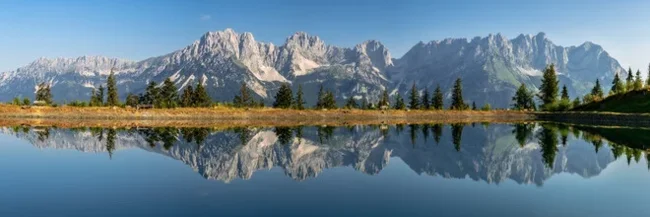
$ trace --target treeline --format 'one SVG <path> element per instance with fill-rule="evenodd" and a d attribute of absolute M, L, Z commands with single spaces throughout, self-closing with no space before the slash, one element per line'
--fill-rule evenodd
<path fill-rule="evenodd" d="M 581 98 L 576 96 L 573 100 L 570 99 L 566 85 L 563 85 L 560 91 L 558 78 L 553 63 L 544 70 L 538 94 L 528 90 L 525 84 L 521 84 L 514 96 L 512 108 L 516 110 L 535 110 L 539 109 L 545 111 L 566 111 L 584 104 L 600 101 L 609 96 L 626 93 L 630 91 L 646 89 L 650 88 L 650 64 L 648 68 L 648 78 L 644 82 L 641 76 L 641 71 L 637 70 L 634 76 L 630 67 L 628 70 L 626 81 L 621 80 L 617 72 L 612 82 L 612 87 L 606 97 L 603 91 L 599 79 L 596 79 L 595 84 L 589 93 Z M 542 103 L 538 109 L 534 100 L 536 95 Z"/>

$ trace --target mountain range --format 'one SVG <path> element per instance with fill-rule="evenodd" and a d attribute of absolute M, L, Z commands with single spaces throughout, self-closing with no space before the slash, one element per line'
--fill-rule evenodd
<path fill-rule="evenodd" d="M 388 49 L 380 41 L 368 40 L 350 48 L 339 47 L 327 44 L 318 37 L 300 31 L 292 35 L 281 45 L 256 41 L 252 33 L 238 33 L 231 29 L 222 31 L 208 32 L 189 46 L 165 55 L 137 61 L 95 56 L 87 56 L 75 58 L 40 58 L 24 67 L 0 74 L 0 101 L 8 101 L 15 97 L 33 97 L 37 84 L 44 82 L 51 83 L 54 101 L 88 100 L 92 89 L 104 85 L 111 70 L 115 72 L 119 91 L 122 99 L 129 93 L 142 93 L 149 81 L 160 83 L 167 78 L 171 79 L 180 90 L 200 82 L 204 84 L 213 99 L 219 101 L 231 101 L 243 82 L 256 96 L 269 104 L 281 84 L 290 83 L 294 89 L 302 85 L 309 105 L 314 104 L 319 85 L 334 92 L 339 103 L 350 97 L 357 99 L 367 98 L 371 102 L 377 100 L 383 90 L 387 90 L 393 95 L 399 93 L 405 96 L 412 84 L 416 84 L 420 91 L 431 90 L 440 85 L 448 101 L 453 81 L 457 78 L 463 79 L 465 99 L 480 104 L 489 103 L 496 107 L 508 107 L 516 89 L 523 82 L 533 89 L 539 86 L 542 72 L 547 65 L 555 64 L 562 85 L 567 85 L 571 97 L 581 96 L 589 91 L 597 78 L 606 89 L 616 73 L 623 75 L 626 70 L 598 44 L 586 42 L 578 46 L 563 47 L 556 45 L 542 33 L 534 35 L 520 35 L 513 39 L 508 39 L 499 34 L 469 39 L 446 39 L 439 41 L 419 42 L 400 58 L 393 58 Z"/>

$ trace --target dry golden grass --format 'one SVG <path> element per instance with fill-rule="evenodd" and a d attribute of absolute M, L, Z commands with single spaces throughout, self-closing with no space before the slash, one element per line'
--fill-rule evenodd
<path fill-rule="evenodd" d="M 138 110 L 131 108 L 88 107 L 42 107 L 22 108 L 18 106 L 6 105 L 0 105 L 0 125 L 40 125 L 76 127 L 85 126 L 113 126 L 117 127 L 134 126 L 235 126 L 244 125 L 266 126 L 289 125 L 339 125 L 362 124 L 388 124 L 411 123 L 446 122 L 513 122 L 530 120 L 534 119 L 534 114 L 527 112 L 505 111 L 400 111 L 393 110 L 385 111 L 351 110 L 292 110 L 268 108 L 244 109 L 225 107 L 160 109 Z"/>

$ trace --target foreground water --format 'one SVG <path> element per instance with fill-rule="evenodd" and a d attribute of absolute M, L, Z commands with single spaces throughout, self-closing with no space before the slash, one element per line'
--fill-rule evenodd
<path fill-rule="evenodd" d="M 313 216 L 649 216 L 650 211 L 645 205 L 650 199 L 650 175 L 645 144 L 650 145 L 650 130 L 627 128 L 606 128 L 544 124 L 432 124 L 386 126 L 241 128 L 221 130 L 203 128 L 73 129 L 11 127 L 0 129 L 0 216 Z"/>

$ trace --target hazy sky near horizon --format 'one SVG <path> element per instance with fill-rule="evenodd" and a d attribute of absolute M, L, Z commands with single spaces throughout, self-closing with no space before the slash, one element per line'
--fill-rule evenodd
<path fill-rule="evenodd" d="M 116 0 L 106 1 L 70 0 L 66 1 L 46 0 L 0 0 L 0 71 L 12 70 L 25 65 L 40 57 L 74 57 L 86 55 L 97 55 L 136 60 L 162 55 L 187 46 L 207 32 L 232 28 L 238 32 L 252 32 L 256 40 L 281 45 L 293 32 L 302 31 L 321 37 L 327 44 L 349 47 L 369 39 L 379 40 L 387 46 L 395 58 L 400 57 L 419 41 L 440 40 L 446 38 L 469 38 L 499 33 L 509 38 L 513 38 L 520 34 L 536 34 L 543 31 L 555 44 L 564 46 L 579 45 L 588 40 L 601 45 L 626 68 L 630 67 L 647 72 L 650 59 L 650 0 L 549 0 L 545 1 L 505 0 L 486 1 L 482 0 L 452 1 L 392 0 L 335 0 L 319 1 L 297 0 L 178 1 L 168 0 Z"/>

